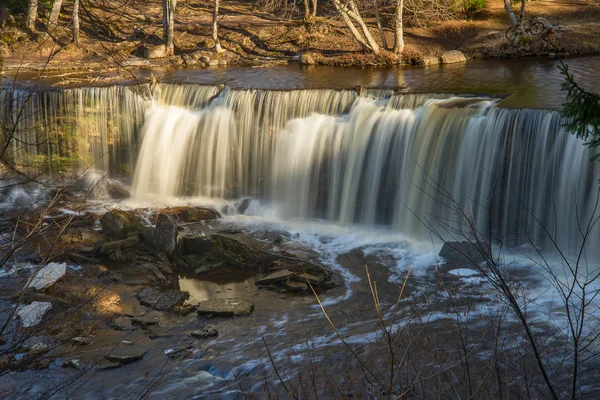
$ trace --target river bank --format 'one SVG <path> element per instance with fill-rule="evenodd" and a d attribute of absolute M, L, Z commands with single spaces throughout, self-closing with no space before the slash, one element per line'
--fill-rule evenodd
<path fill-rule="evenodd" d="M 541 37 L 533 37 L 531 42 L 519 50 L 513 48 L 504 35 L 507 25 L 507 17 L 500 0 L 491 0 L 485 8 L 474 13 L 464 20 L 430 21 L 426 19 L 415 22 L 408 18 L 405 36 L 406 49 L 401 59 L 394 59 L 386 55 L 376 56 L 362 52 L 340 19 L 318 18 L 310 23 L 295 19 L 282 19 L 256 9 L 247 2 L 223 2 L 220 24 L 221 41 L 226 52 L 218 55 L 211 50 L 209 7 L 180 4 L 175 28 L 176 56 L 159 59 L 142 59 L 142 48 L 160 43 L 161 27 L 161 10 L 158 3 L 136 2 L 119 7 L 120 15 L 114 15 L 111 10 L 91 9 L 97 29 L 82 31 L 80 46 L 70 45 L 70 29 L 65 15 L 58 33 L 52 37 L 43 32 L 44 26 L 40 24 L 40 32 L 32 35 L 18 28 L 15 22 L 5 21 L 2 43 L 3 70 L 81 70 L 104 71 L 111 69 L 127 73 L 143 68 L 242 66 L 264 67 L 298 62 L 302 53 L 305 63 L 323 65 L 383 66 L 400 63 L 417 65 L 431 62 L 450 50 L 460 50 L 469 59 L 496 58 L 567 57 L 600 53 L 600 44 L 595 33 L 600 29 L 600 9 L 584 1 L 537 1 L 528 3 L 528 15 L 544 17 L 562 29 Z M 373 26 L 375 20 L 367 14 L 367 22 Z M 391 42 L 393 32 L 388 29 L 386 34 Z"/>

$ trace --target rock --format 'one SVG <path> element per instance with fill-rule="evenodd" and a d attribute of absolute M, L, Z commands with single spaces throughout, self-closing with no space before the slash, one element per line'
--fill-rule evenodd
<path fill-rule="evenodd" d="M 126 249 L 128 248 L 137 246 L 140 242 L 139 236 L 135 235 L 121 240 L 104 243 L 100 245 L 97 252 L 104 255 L 116 252 L 120 250 Z"/>
<path fill-rule="evenodd" d="M 200 57 L 199 61 L 205 64 L 209 64 L 211 60 L 208 56 L 205 55 Z"/>
<path fill-rule="evenodd" d="M 300 57 L 299 60 L 300 64 L 307 65 L 314 65 L 317 63 L 312 55 L 303 53 Z"/>
<path fill-rule="evenodd" d="M 29 196 L 25 194 L 18 194 L 12 201 L 12 206 L 16 208 L 28 208 L 33 206 L 33 201 L 30 196 Z"/>
<path fill-rule="evenodd" d="M 148 353 L 146 349 L 135 346 L 129 346 L 127 347 L 121 347 L 114 350 L 109 354 L 105 356 L 106 359 L 113 362 L 117 362 L 123 364 L 130 363 L 142 359 L 145 354 Z"/>
<path fill-rule="evenodd" d="M 66 263 L 57 263 L 53 262 L 48 264 L 35 273 L 29 284 L 24 289 L 33 288 L 39 290 L 46 288 L 54 284 L 54 283 L 65 275 L 67 266 Z"/>
<path fill-rule="evenodd" d="M 180 306 L 189 298 L 189 293 L 172 289 L 161 291 L 154 288 L 145 288 L 135 297 L 139 298 L 140 304 L 151 307 L 160 311 L 166 311 L 173 310 L 175 307 Z"/>
<path fill-rule="evenodd" d="M 263 285 L 267 285 L 280 282 L 287 281 L 295 277 L 295 273 L 292 272 L 286 269 L 281 270 L 268 275 L 256 280 L 255 284 L 260 286 Z"/>
<path fill-rule="evenodd" d="M 205 328 L 199 331 L 192 331 L 190 335 L 195 338 L 203 339 L 207 339 L 211 337 L 217 337 L 219 332 L 215 329 L 211 328 Z"/>
<path fill-rule="evenodd" d="M 316 286 L 320 285 L 324 282 L 325 278 L 324 277 L 311 274 L 307 273 L 301 273 L 303 274 L 299 274 L 295 277 L 296 281 L 302 282 L 306 282 L 308 281 L 311 285 Z"/>
<path fill-rule="evenodd" d="M 163 263 L 159 263 L 158 265 L 157 263 L 157 267 L 163 274 L 172 275 L 173 273 L 173 271 L 171 267 L 167 264 Z"/>
<path fill-rule="evenodd" d="M 114 362 L 106 360 L 99 361 L 101 362 L 96 363 L 94 368 L 98 370 L 106 370 L 118 368 L 122 365 L 121 364 Z"/>
<path fill-rule="evenodd" d="M 418 65 L 427 66 L 440 64 L 440 60 L 439 57 L 426 55 L 419 59 L 417 62 Z"/>
<path fill-rule="evenodd" d="M 213 250 L 213 242 L 210 237 L 187 234 L 180 236 L 178 240 L 179 244 L 180 251 L 182 255 L 205 255 L 209 253 Z"/>
<path fill-rule="evenodd" d="M 167 56 L 166 46 L 164 45 L 148 45 L 143 47 L 143 57 L 147 59 L 150 59 L 163 58 Z"/>
<path fill-rule="evenodd" d="M 128 198 L 130 197 L 130 192 L 119 182 L 110 178 L 106 183 L 105 189 L 107 194 L 110 198 L 118 200 Z"/>
<path fill-rule="evenodd" d="M 152 317 L 148 317 L 144 316 L 145 317 L 135 317 L 131 319 L 131 324 L 134 325 L 142 326 L 143 327 L 147 326 L 158 325 L 158 320 L 157 320 Z"/>
<path fill-rule="evenodd" d="M 161 210 L 159 216 L 162 214 L 167 214 L 173 217 L 178 222 L 188 223 L 219 219 L 222 216 L 215 210 L 210 208 L 202 207 L 175 207 L 171 208 L 168 208 Z"/>
<path fill-rule="evenodd" d="M 92 344 L 92 339 L 88 337 L 74 337 L 70 340 L 76 344 L 78 345 L 87 346 Z"/>
<path fill-rule="evenodd" d="M 301 291 L 307 291 L 308 287 L 307 283 L 295 281 L 291 281 L 289 282 L 284 282 L 282 283 L 283 287 L 290 291 L 294 292 Z"/>
<path fill-rule="evenodd" d="M 220 59 L 219 61 L 219 65 L 226 66 L 228 63 L 229 62 L 225 59 Z"/>
<path fill-rule="evenodd" d="M 467 61 L 465 55 L 461 52 L 457 50 L 450 50 L 452 51 L 447 51 L 443 53 L 442 57 L 442 63 L 445 64 L 463 62 Z"/>
<path fill-rule="evenodd" d="M 158 267 L 153 264 L 149 263 L 145 263 L 141 265 L 146 269 L 154 276 L 160 281 L 165 282 L 163 281 L 167 281 L 167 279 L 159 269 Z"/>
<path fill-rule="evenodd" d="M 22 304 L 17 312 L 17 316 L 21 319 L 23 327 L 27 328 L 38 325 L 42 321 L 44 316 L 52 307 L 52 303 L 48 302 L 41 302 L 35 301 L 30 304 L 25 306 Z"/>
<path fill-rule="evenodd" d="M 483 254 L 487 253 L 486 248 L 479 248 L 477 244 L 467 241 L 461 242 L 445 242 L 440 251 L 439 256 L 449 261 L 471 264 L 472 263 L 481 263 L 484 259 Z M 484 242 L 483 246 L 488 246 Z"/>
<path fill-rule="evenodd" d="M 103 215 L 103 216 L 100 220 L 103 232 L 112 238 L 123 239 L 134 233 L 138 233 L 143 232 L 143 229 L 140 218 L 132 211 L 112 210 Z"/>
<path fill-rule="evenodd" d="M 152 235 L 152 243 L 159 249 L 172 254 L 177 248 L 177 234 L 180 229 L 173 216 L 167 213 L 160 213 L 158 217 L 157 223 Z"/>
<path fill-rule="evenodd" d="M 253 199 L 251 198 L 244 198 L 235 203 L 235 208 L 238 213 L 243 214 L 247 211 L 251 204 Z"/>
<path fill-rule="evenodd" d="M 228 299 L 212 299 L 204 301 L 198 303 L 197 313 L 200 315 L 204 315 L 211 314 L 215 316 L 234 316 L 247 315 L 253 312 L 254 304 L 244 299 L 236 298 L 230 298 Z"/>
<path fill-rule="evenodd" d="M 211 59 L 208 63 L 209 66 L 215 66 L 219 65 L 219 60 L 215 59 Z"/>
<path fill-rule="evenodd" d="M 0 338 L 0 346 L 2 346 L 7 343 L 7 340 L 5 338 L 1 337 Z"/>
<path fill-rule="evenodd" d="M 81 369 L 81 365 L 80 361 L 76 359 L 71 359 L 73 360 L 68 360 L 63 363 L 62 366 L 64 368 L 73 368 L 79 370 Z"/>

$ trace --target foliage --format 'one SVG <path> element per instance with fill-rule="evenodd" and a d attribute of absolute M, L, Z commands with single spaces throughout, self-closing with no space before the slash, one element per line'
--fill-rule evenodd
<path fill-rule="evenodd" d="M 586 140 L 585 144 L 591 148 L 594 148 L 600 145 L 600 95 L 595 93 L 589 92 L 580 87 L 575 80 L 573 75 L 569 73 L 568 66 L 561 61 L 559 67 L 565 78 L 560 89 L 567 92 L 566 99 L 563 108 L 562 114 L 567 120 L 564 126 L 568 132 L 575 135 L 579 138 Z M 599 154 L 593 158 L 599 158 Z"/>
<path fill-rule="evenodd" d="M 467 12 L 474 12 L 485 8 L 487 4 L 487 0 L 464 0 L 463 3 L 464 10 Z"/>

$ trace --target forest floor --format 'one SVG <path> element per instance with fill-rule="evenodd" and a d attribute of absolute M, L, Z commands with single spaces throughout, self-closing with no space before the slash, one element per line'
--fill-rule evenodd
<path fill-rule="evenodd" d="M 300 53 L 310 54 L 315 63 L 330 65 L 387 65 L 393 62 L 388 56 L 377 57 L 362 51 L 350 34 L 343 21 L 333 10 L 321 9 L 315 21 L 306 24 L 298 14 L 286 19 L 257 9 L 252 1 L 222 1 L 219 21 L 220 29 L 219 33 L 225 53 L 217 55 L 212 51 L 211 28 L 212 9 L 208 1 L 201 5 L 190 1 L 179 1 L 175 21 L 175 35 L 176 55 L 168 58 L 147 60 L 142 58 L 142 47 L 161 43 L 162 29 L 162 8 L 159 0 L 120 0 L 115 2 L 94 1 L 81 10 L 81 37 L 79 47 L 71 43 L 70 19 L 71 3 L 64 4 L 58 32 L 52 36 L 45 33 L 45 10 L 41 10 L 36 33 L 32 34 L 21 29 L 18 16 L 9 16 L 3 23 L 0 35 L 0 55 L 3 59 L 3 69 L 56 70 L 106 70 L 112 68 L 125 68 L 182 66 L 194 64 L 208 66 L 207 59 L 219 59 L 220 65 L 267 66 L 292 62 L 292 58 Z M 536 37 L 524 48 L 516 51 L 504 36 L 509 23 L 501 0 L 489 0 L 487 7 L 470 15 L 468 19 L 439 21 L 425 20 L 409 14 L 405 16 L 405 35 L 406 49 L 400 62 L 417 64 L 423 56 L 441 56 L 444 51 L 460 50 L 469 58 L 510 58 L 530 56 L 546 57 L 600 54 L 600 7 L 592 5 L 591 0 L 540 0 L 527 2 L 528 16 L 546 17 L 552 24 L 561 26 L 560 30 L 542 39 Z M 388 43 L 393 43 L 393 9 L 383 9 L 382 17 Z M 365 12 L 365 18 L 379 41 L 373 16 Z M 205 63 L 197 61 L 204 56 Z"/>

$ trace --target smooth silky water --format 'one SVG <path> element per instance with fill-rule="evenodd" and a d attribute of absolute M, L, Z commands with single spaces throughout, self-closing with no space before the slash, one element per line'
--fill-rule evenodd
<path fill-rule="evenodd" d="M 187 83 L 160 83 L 152 90 L 150 85 L 85 87 L 34 93 L 30 102 L 27 89 L 0 91 L 4 119 L 25 103 L 27 117 L 18 125 L 32 140 L 67 130 L 73 134 L 61 142 L 49 140 L 45 145 L 13 144 L 14 160 L 28 160 L 31 155 L 58 157 L 76 154 L 81 163 L 130 183 L 133 196 L 120 207 L 190 203 L 215 205 L 225 212 L 225 223 L 248 230 L 288 230 L 299 242 L 317 251 L 325 263 L 340 273 L 346 282 L 323 297 L 333 313 L 349 314 L 344 331 L 358 343 L 371 338 L 376 316 L 363 314 L 370 297 L 361 270 L 342 267 L 336 257 L 358 247 L 385 261 L 389 283 L 380 287 L 395 296 L 396 284 L 412 264 L 414 277 L 424 287 L 435 288 L 435 278 L 427 276 L 438 262 L 439 245 L 422 221 L 446 221 L 454 229 L 460 222 L 447 206 L 448 195 L 473 216 L 480 231 L 491 230 L 493 240 L 509 245 L 505 261 L 533 270 L 525 255 L 530 238 L 542 252 L 553 248 L 541 226 L 557 227 L 557 242 L 568 252 L 578 248 L 578 223 L 594 214 L 598 166 L 583 143 L 563 130 L 559 112 L 536 107 L 558 108 L 560 97 L 555 62 L 473 63 L 467 70 L 453 67 L 402 70 L 402 85 L 397 70 L 301 69 L 234 69 L 172 72 L 167 78 Z M 205 353 L 172 368 L 156 395 L 183 396 L 188 385 L 206 385 L 201 369 L 226 380 L 240 374 L 258 384 L 270 368 L 256 326 L 262 326 L 267 340 L 276 341 L 271 350 L 279 362 L 301 361 L 305 339 L 320 349 L 334 348 L 337 339 L 324 323 L 310 296 L 276 304 L 259 302 L 253 317 L 237 321 L 230 334 L 213 342 Z M 182 283 L 200 298 L 228 288 L 217 283 L 202 287 L 184 277 Z M 552 301 L 539 295 L 544 289 L 532 287 L 541 310 Z M 236 200 L 250 198 L 250 206 L 241 214 L 234 209 Z M 574 60 L 575 68 L 585 72 L 595 58 Z M 296 90 L 266 90 L 284 80 Z M 600 248 L 592 246 L 586 253 L 592 259 L 600 259 Z M 253 280 L 245 279 L 231 291 L 243 292 Z M 214 391 L 227 391 L 227 384 L 212 382 Z M 142 378 L 126 384 L 132 390 L 144 383 Z M 403 93 L 391 88 L 397 88 L 436 93 Z M 265 89 L 248 88 L 253 82 L 264 83 Z M 118 382 L 118 372 L 102 379 Z M 142 369 L 161 358 L 152 355 Z M 510 108 L 520 102 L 535 108 Z M 90 399 L 100 389 L 90 385 Z M 591 75 L 583 75 L 583 81 L 589 84 Z M 364 88 L 342 90 L 357 84 Z M 547 87 L 539 83 L 548 75 Z M 515 95 L 505 98 L 518 85 Z M 334 89 L 323 89 L 329 81 Z M 599 240 L 596 232 L 590 242 Z"/>

